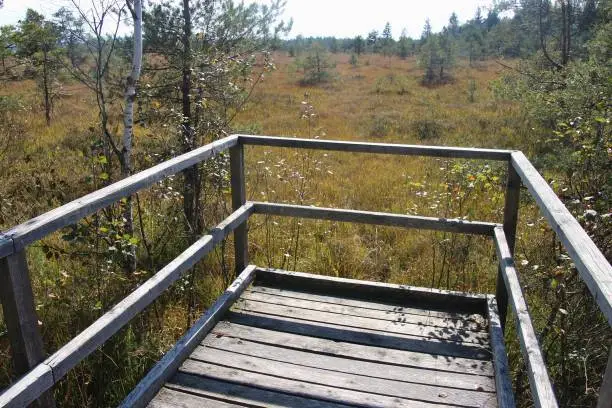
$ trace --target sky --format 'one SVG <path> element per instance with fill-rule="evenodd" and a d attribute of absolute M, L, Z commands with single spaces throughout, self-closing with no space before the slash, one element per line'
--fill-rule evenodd
<path fill-rule="evenodd" d="M 390 22 L 393 36 L 397 39 L 404 28 L 412 38 L 420 37 L 426 18 L 430 18 L 433 30 L 438 32 L 446 24 L 452 12 L 456 12 L 461 23 L 473 17 L 478 7 L 485 9 L 491 6 L 493 0 L 287 0 L 284 19 L 293 18 L 293 28 L 288 37 L 294 37 L 300 34 L 304 36 L 328 36 L 345 37 L 364 36 L 373 29 L 382 32 L 386 22 Z M 46 15 L 50 15 L 62 6 L 71 6 L 69 0 L 4 0 L 4 6 L 0 11 L 0 25 L 15 24 L 24 16 L 27 8 L 32 8 Z M 251 2 L 269 3 L 269 0 L 246 0 Z M 91 0 L 78 0 L 83 5 L 90 4 Z"/>

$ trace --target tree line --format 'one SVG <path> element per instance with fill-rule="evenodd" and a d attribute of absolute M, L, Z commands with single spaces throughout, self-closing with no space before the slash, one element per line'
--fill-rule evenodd
<path fill-rule="evenodd" d="M 604 16 L 602 12 L 604 2 L 595 0 L 572 0 L 562 1 L 540 0 L 522 0 L 518 2 L 505 1 L 499 2 L 486 11 L 478 7 L 475 15 L 464 23 L 460 23 L 457 14 L 453 12 L 444 27 L 438 32 L 433 32 L 430 20 L 426 20 L 419 38 L 410 38 L 404 28 L 397 39 L 393 36 L 391 24 L 387 22 L 382 31 L 372 30 L 366 34 L 350 38 L 322 37 L 299 37 L 281 42 L 278 47 L 294 57 L 309 53 L 314 43 L 331 53 L 351 53 L 357 58 L 366 53 L 405 58 L 417 56 L 425 72 L 423 80 L 426 84 L 442 83 L 449 78 L 448 73 L 458 57 L 467 58 L 470 64 L 489 58 L 528 58 L 541 51 L 547 58 L 548 62 L 559 67 L 567 63 L 570 58 L 582 58 L 586 56 L 586 45 L 597 25 Z M 559 53 L 558 62 L 550 55 Z"/>

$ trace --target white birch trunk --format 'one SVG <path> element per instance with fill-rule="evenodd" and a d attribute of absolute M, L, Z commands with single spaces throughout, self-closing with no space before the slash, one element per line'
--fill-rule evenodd
<path fill-rule="evenodd" d="M 125 94 L 124 129 L 122 144 L 123 146 L 122 153 L 121 168 L 123 177 L 127 177 L 132 173 L 131 163 L 131 159 L 133 135 L 134 109 L 134 103 L 136 96 L 136 87 L 140 74 L 142 63 L 143 50 L 142 39 L 142 0 L 127 0 L 129 9 L 131 10 L 134 24 L 134 33 L 133 37 L 134 43 L 132 69 L 127 79 Z M 133 233 L 133 219 L 132 202 L 131 197 L 127 199 L 124 215 L 126 226 L 126 230 L 131 236 Z M 136 257 L 135 251 L 132 251 L 132 258 L 129 263 L 131 271 L 135 270 L 136 264 Z"/>
<path fill-rule="evenodd" d="M 136 95 L 136 85 L 140 75 L 143 51 L 142 38 L 142 4 L 141 0 L 133 0 L 133 5 L 132 10 L 134 25 L 134 45 L 132 65 L 132 69 L 130 74 L 127 78 L 127 82 L 125 94 L 124 128 L 123 139 L 123 168 L 124 176 L 128 176 L 131 171 L 131 156 L 133 132 L 133 121 L 134 103 Z"/>

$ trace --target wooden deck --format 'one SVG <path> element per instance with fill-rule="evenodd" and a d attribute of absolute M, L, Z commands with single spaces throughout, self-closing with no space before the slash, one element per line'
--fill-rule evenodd
<path fill-rule="evenodd" d="M 335 407 L 356 406 L 379 407 L 427 407 L 431 406 L 496 407 L 497 401 L 494 354 L 491 344 L 488 305 L 489 297 L 340 279 L 279 271 L 257 270 L 254 283 L 246 289 L 155 396 L 149 406 L 161 408 L 176 407 Z M 509 379 L 497 378 L 502 384 Z M 505 362 L 505 353 L 499 356 Z"/>

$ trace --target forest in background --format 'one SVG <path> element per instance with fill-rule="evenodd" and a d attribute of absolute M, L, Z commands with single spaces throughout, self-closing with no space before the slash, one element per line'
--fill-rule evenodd
<path fill-rule="evenodd" d="M 99 0 L 93 13 L 68 7 L 48 17 L 29 10 L 18 25 L 0 27 L 0 231 L 188 150 L 235 132 L 320 138 L 521 149 L 526 153 L 610 260 L 610 102 L 612 94 L 612 6 L 610 1 L 536 0 L 502 3 L 462 23 L 452 14 L 444 30 L 435 34 L 427 21 L 420 38 L 394 37 L 390 26 L 350 39 L 290 38 L 290 24 L 279 21 L 283 5 L 279 0 L 267 6 L 247 6 L 228 0 L 189 1 L 147 4 L 138 18 L 138 1 L 119 2 Z M 230 213 L 228 156 L 221 156 L 168 179 L 29 247 L 28 256 L 41 326 L 48 353 L 59 348 Z M 506 170 L 497 164 L 463 160 L 396 158 L 253 147 L 247 150 L 247 190 L 250 199 L 412 214 L 500 221 Z M 492 246 L 484 239 L 434 232 L 408 232 L 396 229 L 256 216 L 250 226 L 250 255 L 258 265 L 357 278 L 478 292 L 493 293 L 496 273 Z M 612 338 L 612 333 L 551 230 L 525 192 L 521 203 L 517 256 L 523 285 L 561 406 L 594 406 Z M 54 392 L 59 406 L 115 406 L 232 279 L 233 262 L 230 239 L 90 358 L 73 370 Z M 514 385 L 521 406 L 531 406 L 528 386 L 513 328 L 507 333 Z M 0 363 L 3 385 L 13 380 L 8 340 L 3 326 Z M 114 36 L 120 19 L 141 24 L 142 36 Z"/>

